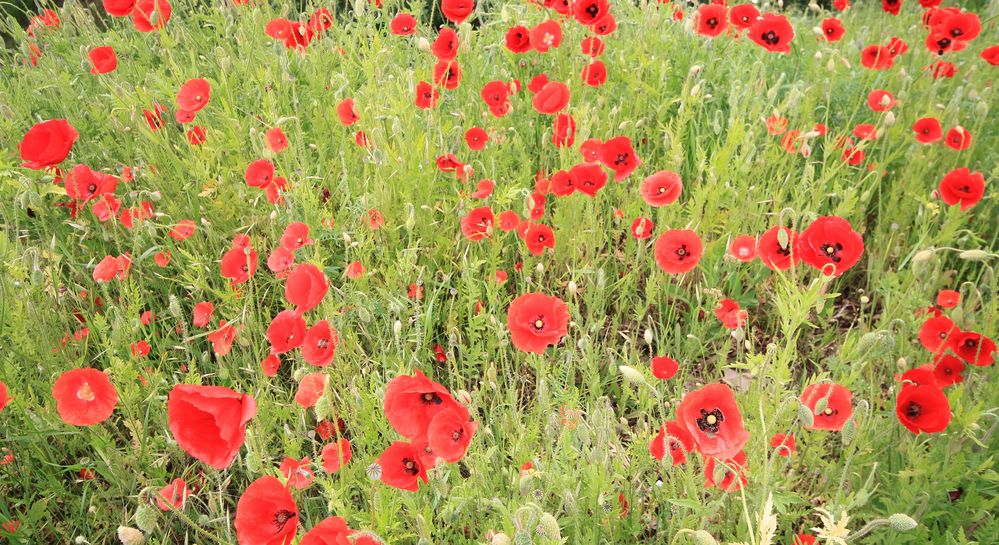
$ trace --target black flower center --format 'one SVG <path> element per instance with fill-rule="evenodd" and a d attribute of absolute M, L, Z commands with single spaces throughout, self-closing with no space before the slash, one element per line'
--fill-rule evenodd
<path fill-rule="evenodd" d="M 766 43 L 770 45 L 776 45 L 779 43 L 780 39 L 776 32 L 771 30 L 763 34 L 761 38 Z"/>
<path fill-rule="evenodd" d="M 838 255 L 843 249 L 843 245 L 837 242 L 835 243 L 824 243 L 820 248 L 823 254 L 834 263 L 838 263 L 843 259 Z"/>
<path fill-rule="evenodd" d="M 916 418 L 920 416 L 922 409 L 917 403 L 913 402 L 909 402 L 906 406 L 904 410 L 905 415 L 910 418 Z"/>
<path fill-rule="evenodd" d="M 431 405 L 429 404 L 440 405 L 442 402 L 442 398 L 435 392 L 429 392 L 421 395 L 421 400 L 424 404 Z"/>
<path fill-rule="evenodd" d="M 276 512 L 273 519 L 273 523 L 279 531 L 282 531 L 289 520 L 290 520 L 296 516 L 296 514 L 290 511 L 282 509 L 282 510 Z"/>
<path fill-rule="evenodd" d="M 704 409 L 700 409 L 701 417 L 696 419 L 696 424 L 701 431 L 707 431 L 712 434 L 716 434 L 720 427 L 720 423 L 724 421 L 724 416 L 722 412 L 718 407 L 709 412 Z"/>
<path fill-rule="evenodd" d="M 411 476 L 419 474 L 419 468 L 417 462 L 408 458 L 403 458 L 402 462 L 403 466 L 403 472 Z"/>

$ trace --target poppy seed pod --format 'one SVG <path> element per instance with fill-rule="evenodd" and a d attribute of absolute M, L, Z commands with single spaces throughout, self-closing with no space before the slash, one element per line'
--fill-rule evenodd
<path fill-rule="evenodd" d="M 905 514 L 897 513 L 891 515 L 888 519 L 889 524 L 894 530 L 902 532 L 912 530 L 918 526 L 918 522 Z"/>

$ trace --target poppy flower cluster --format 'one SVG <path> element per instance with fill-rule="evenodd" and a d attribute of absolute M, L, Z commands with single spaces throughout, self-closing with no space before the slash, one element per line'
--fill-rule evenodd
<path fill-rule="evenodd" d="M 172 12 L 172 6 L 168 0 L 102 0 L 105 11 L 111 16 L 117 18 L 130 17 L 134 27 L 138 32 L 147 33 L 164 28 L 170 19 Z"/>
<path fill-rule="evenodd" d="M 395 441 L 384 450 L 376 462 L 379 468 L 381 481 L 390 486 L 404 490 L 418 491 L 420 481 L 428 483 L 428 471 L 438 466 L 442 462 L 454 463 L 463 459 L 478 428 L 478 423 L 472 420 L 469 411 L 464 404 L 456 400 L 446 388 L 428 378 L 417 369 L 413 375 L 400 375 L 389 382 L 386 388 L 383 403 L 384 414 L 395 431 L 408 441 Z"/>
<path fill-rule="evenodd" d="M 281 17 L 273 19 L 267 23 L 264 31 L 267 36 L 284 44 L 287 49 L 294 49 L 304 52 L 311 43 L 315 39 L 331 28 L 333 23 L 332 13 L 326 8 L 318 8 L 305 23 L 294 21 Z"/>

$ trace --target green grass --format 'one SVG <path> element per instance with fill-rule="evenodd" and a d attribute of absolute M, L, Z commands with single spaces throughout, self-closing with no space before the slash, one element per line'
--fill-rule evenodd
<path fill-rule="evenodd" d="M 344 469 L 295 494 L 305 530 L 332 513 L 395 544 L 483 544 L 490 529 L 517 537 L 517 543 L 554 543 L 534 531 L 542 511 L 556 517 L 566 543 L 672 543 L 682 529 L 705 529 L 722 542 L 756 540 L 749 525 L 771 493 L 779 520 L 776 544 L 819 524 L 814 507 L 850 512 L 852 530 L 897 512 L 911 515 L 920 525 L 905 534 L 881 527 L 859 541 L 867 545 L 999 543 L 999 474 L 996 470 L 999 388 L 994 367 L 970 368 L 964 383 L 946 390 L 955 416 L 944 434 L 913 436 L 894 417 L 895 374 L 927 362 L 915 313 L 944 288 L 961 290 L 962 303 L 950 313 L 959 325 L 995 337 L 999 311 L 995 270 L 999 209 L 993 187 L 999 170 L 996 70 L 976 55 L 997 40 L 998 3 L 981 7 L 982 37 L 950 60 L 961 70 L 954 79 L 933 80 L 922 68 L 931 62 L 914 0 L 896 18 L 860 5 L 841 15 L 848 35 L 836 45 L 816 41 L 811 30 L 826 15 L 792 13 L 797 35 L 791 55 L 770 54 L 743 38 L 706 40 L 673 23 L 669 4 L 613 5 L 619 30 L 607 39 L 608 83 L 596 89 L 581 85 L 583 27 L 567 23 L 561 49 L 515 56 L 500 45 L 511 24 L 536 25 L 548 16 L 536 6 L 487 2 L 477 8 L 478 28 L 461 27 L 463 82 L 432 111 L 413 107 L 414 83 L 432 79 L 433 58 L 417 41 L 434 35 L 425 25 L 414 37 L 391 36 L 385 26 L 400 5 L 387 0 L 381 13 L 361 1 L 303 54 L 287 51 L 262 31 L 273 16 L 298 17 L 275 6 L 209 7 L 178 0 L 167 28 L 147 35 L 72 2 L 60 9 L 61 28 L 44 30 L 38 66 L 27 65 L 24 31 L 11 27 L 20 48 L 0 53 L 0 224 L 0 377 L 16 400 L 0 413 L 0 445 L 15 455 L 0 471 L 0 520 L 22 521 L 12 543 L 113 543 L 118 526 L 142 526 L 150 544 L 237 542 L 231 520 L 240 492 L 287 456 L 317 458 L 324 443 L 311 433 L 321 417 L 344 418 L 355 456 Z M 365 469 L 396 436 L 382 413 L 381 396 L 388 379 L 416 369 L 471 396 L 470 410 L 482 424 L 463 463 L 434 470 L 429 486 L 414 494 L 369 480 Z M 342 340 L 329 374 L 330 388 L 317 410 L 303 411 L 293 400 L 297 378 L 309 367 L 298 356 L 286 357 L 277 377 L 266 379 L 258 366 L 269 347 L 263 331 L 285 304 L 282 282 L 266 269 L 266 257 L 289 221 L 307 222 L 316 241 L 297 256 L 324 269 L 334 286 L 312 317 L 330 319 Z M 545 222 L 556 230 L 556 252 L 535 258 L 511 232 L 474 244 L 463 239 L 457 222 L 478 201 L 461 197 L 482 177 L 497 182 L 490 206 L 523 214 L 537 171 L 571 167 L 583 139 L 629 135 L 643 164 L 625 183 L 610 182 L 596 197 L 549 198 Z M 688 389 L 723 378 L 746 385 L 736 396 L 750 431 L 748 484 L 740 493 L 706 489 L 699 460 L 672 469 L 650 458 L 646 445 Z M 153 200 L 158 216 L 133 230 L 97 222 L 88 209 L 70 221 L 49 175 L 21 168 L 16 145 L 34 122 L 66 117 L 81 134 L 69 160 L 111 173 L 132 165 L 137 180 L 118 187 L 124 206 Z M 227 471 L 210 470 L 180 450 L 167 430 L 166 394 L 177 382 L 224 385 L 254 395 L 260 407 L 239 457 Z M 841 215 L 864 237 L 866 252 L 859 266 L 828 283 L 804 265 L 782 274 L 725 257 L 729 238 L 784 222 L 802 228 L 818 215 Z M 512 349 L 505 324 L 508 302 L 528 290 L 558 295 L 569 304 L 572 320 L 566 342 L 535 357 Z M 78 429 L 60 421 L 50 389 L 60 372 L 85 365 L 108 369 L 121 399 L 113 417 L 101 425 Z M 847 435 L 801 429 L 795 399 L 806 385 L 828 378 L 853 390 L 859 428 Z M 696 271 L 681 278 L 664 275 L 651 257 L 652 242 L 631 239 L 629 225 L 639 214 L 654 219 L 657 231 L 690 226 L 706 241 L 705 255 Z M 526 83 L 541 71 L 571 86 L 577 148 L 552 147 L 550 120 L 532 111 Z M 294 187 L 277 207 L 242 181 L 246 164 L 265 155 L 264 131 L 279 124 L 291 146 L 272 160 Z M 190 147 L 171 114 L 177 87 L 194 76 L 210 80 L 213 99 L 197 120 L 208 129 L 206 144 Z M 965 213 L 931 196 L 943 174 L 962 165 L 985 173 L 986 198 Z M 253 280 L 237 294 L 219 274 L 219 259 L 237 233 L 250 234 L 262 260 Z M 215 302 L 215 316 L 244 326 L 230 355 L 215 359 L 202 331 L 190 325 L 191 307 L 201 299 Z M 926 114 L 972 131 L 975 144 L 963 152 L 915 143 L 910 126 Z M 776 110 L 804 133 L 818 122 L 830 127 L 809 158 L 786 153 L 764 122 Z M 686 186 L 678 204 L 651 210 L 637 194 L 639 180 L 661 168 L 679 171 Z M 834 140 L 865 121 L 885 130 L 858 168 L 842 162 Z M 155 491 L 177 476 L 202 485 L 182 517 L 149 507 Z M 522 81 L 510 115 L 498 120 L 487 113 L 478 93 L 483 84 L 497 79 Z M 898 35 L 911 46 L 890 71 L 861 68 L 860 49 Z M 135 259 L 128 280 L 95 285 L 91 269 L 102 257 L 126 252 Z M 725 296 L 749 311 L 749 325 L 738 340 L 711 313 Z M 85 53 L 98 45 L 113 45 L 120 56 L 117 72 L 92 77 Z M 467 185 L 436 169 L 434 159 L 451 151 L 475 168 Z M 894 124 L 865 105 L 868 92 L 879 87 L 895 93 Z M 476 154 L 465 149 L 461 135 L 474 124 L 504 138 Z M 682 364 L 677 378 L 653 380 L 647 363 L 654 354 L 669 354 Z M 791 459 L 774 457 L 767 441 L 773 433 L 791 431 L 799 449 Z M 152 133 L 141 115 L 155 101 L 169 108 L 167 128 Z M 357 127 L 341 127 L 333 108 L 353 96 L 362 119 Z M 180 244 L 164 235 L 181 218 L 198 222 L 197 234 Z M 58 340 L 80 329 L 75 310 L 85 316 L 90 336 L 62 347 Z M 642 369 L 648 385 L 626 384 L 619 365 Z M 359 259 L 368 271 L 358 282 L 344 278 L 345 265 Z M 372 207 L 384 213 L 386 226 L 373 232 L 363 220 Z M 132 357 L 128 346 L 143 338 L 153 347 L 145 359 Z M 374 152 L 353 144 L 357 128 L 370 135 Z M 167 249 L 174 261 L 162 270 L 152 256 Z M 413 282 L 425 286 L 421 302 L 406 299 Z M 983 260 L 961 259 L 962 250 L 984 250 Z M 137 320 L 144 309 L 158 314 L 150 327 Z M 434 345 L 445 348 L 447 363 L 434 361 Z M 510 271 L 506 284 L 492 281 L 497 269 Z M 536 470 L 525 478 L 518 468 L 529 460 Z"/>

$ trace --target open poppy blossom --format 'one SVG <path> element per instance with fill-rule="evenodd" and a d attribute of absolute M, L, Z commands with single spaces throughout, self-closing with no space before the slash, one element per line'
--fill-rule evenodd
<path fill-rule="evenodd" d="M 173 387 L 168 396 L 167 409 L 170 430 L 178 444 L 185 452 L 209 466 L 220 470 L 229 467 L 243 445 L 247 423 L 256 415 L 256 403 L 253 398 L 224 387 L 181 384 Z"/>
<path fill-rule="evenodd" d="M 945 394 L 938 386 L 922 384 L 924 385 L 903 385 L 896 399 L 896 415 L 903 426 L 914 434 L 925 433 L 937 433 L 945 430 L 952 417 L 949 402 Z"/>
<path fill-rule="evenodd" d="M 258 257 L 256 251 L 249 246 L 244 246 L 234 245 L 234 247 L 227 251 L 222 257 L 220 264 L 221 275 L 226 278 L 230 279 L 230 284 L 234 286 L 248 281 L 250 277 L 255 274 L 258 264 Z"/>
<path fill-rule="evenodd" d="M 709 37 L 716 37 L 723 33 L 728 25 L 728 10 L 726 5 L 711 3 L 700 5 L 696 17 L 696 30 L 698 34 Z"/>
<path fill-rule="evenodd" d="M 183 478 L 176 478 L 171 483 L 159 490 L 156 496 L 156 501 L 157 505 L 162 511 L 179 510 L 183 510 L 186 504 L 187 497 L 191 494 L 186 482 Z"/>
<path fill-rule="evenodd" d="M 172 7 L 169 0 L 137 0 L 131 13 L 133 25 L 136 30 L 143 33 L 155 31 L 165 27 L 169 20 L 172 12 Z"/>
<path fill-rule="evenodd" d="M 749 438 L 749 433 L 743 425 L 743 420 L 731 388 L 724 384 L 711 384 L 686 394 L 677 408 L 676 413 L 678 421 L 692 437 L 697 449 L 703 456 L 724 459 L 732 458 L 739 453 Z"/>
<path fill-rule="evenodd" d="M 729 254 L 737 260 L 743 262 L 749 262 L 756 258 L 757 252 L 757 242 L 755 237 L 751 235 L 739 235 L 733 239 L 729 247 Z"/>
<path fill-rule="evenodd" d="M 460 223 L 462 234 L 468 239 L 472 241 L 479 241 L 490 236 L 492 233 L 494 218 L 492 209 L 488 206 L 483 206 L 472 210 L 465 216 L 461 219 Z"/>
<path fill-rule="evenodd" d="M 965 369 L 965 363 L 959 358 L 949 354 L 942 354 L 937 356 L 932 364 L 932 371 L 935 377 L 937 385 L 942 388 L 963 382 L 964 378 L 963 373 Z"/>
<path fill-rule="evenodd" d="M 348 526 L 346 522 L 342 517 L 335 516 L 325 518 L 304 534 L 298 545 L 350 545 L 358 542 L 348 539 L 354 533 Z"/>
<path fill-rule="evenodd" d="M 882 70 L 890 68 L 894 65 L 894 61 L 895 57 L 887 46 L 879 45 L 870 45 L 861 51 L 861 63 L 864 67 L 875 70 Z"/>
<path fill-rule="evenodd" d="M 918 142 L 925 144 L 929 144 L 937 141 L 942 138 L 942 128 L 939 120 L 933 117 L 924 117 L 915 122 L 912 129 Z"/>
<path fill-rule="evenodd" d="M 23 167 L 35 170 L 40 170 L 60 164 L 68 155 L 79 135 L 75 128 L 64 119 L 55 119 L 36 124 L 24 135 L 18 147 Z"/>
<path fill-rule="evenodd" d="M 299 264 L 288 276 L 285 287 L 285 298 L 296 307 L 295 313 L 301 314 L 318 306 L 329 291 L 329 283 L 325 275 L 313 264 Z"/>
<path fill-rule="evenodd" d="M 338 471 L 351 460 L 352 454 L 350 441 L 342 437 L 336 441 L 328 444 L 322 449 L 321 456 L 322 466 L 326 472 L 332 474 Z"/>
<path fill-rule="evenodd" d="M 592 163 L 583 163 L 574 166 L 567 172 L 572 181 L 573 188 L 578 191 L 591 197 L 594 197 L 598 191 L 606 185 L 608 176 L 606 172 L 601 165 Z"/>
<path fill-rule="evenodd" d="M 532 100 L 532 107 L 539 113 L 549 115 L 556 114 L 566 107 L 570 99 L 570 92 L 568 87 L 564 84 L 560 82 L 548 82 L 535 94 Z"/>
<path fill-rule="evenodd" d="M 380 456 L 376 462 L 381 470 L 380 480 L 387 485 L 404 490 L 416 492 L 419 488 L 420 479 L 425 483 L 429 482 L 426 468 L 419 452 L 411 443 L 396 441 L 391 444 Z"/>
<path fill-rule="evenodd" d="M 631 227 L 631 232 L 633 237 L 640 240 L 650 238 L 655 230 L 655 224 L 650 218 L 639 217 L 634 220 Z"/>
<path fill-rule="evenodd" d="M 287 485 L 293 488 L 300 490 L 307 488 L 311 485 L 315 478 L 313 470 L 311 468 L 311 463 L 308 457 L 298 460 L 289 457 L 285 457 L 279 466 L 279 470 L 286 479 Z"/>
<path fill-rule="evenodd" d="M 657 356 L 652 358 L 651 365 L 652 372 L 655 377 L 662 380 L 667 380 L 675 376 L 679 369 L 679 365 L 677 361 L 667 356 Z"/>
<path fill-rule="evenodd" d="M 799 236 L 794 230 L 776 225 L 760 236 L 757 245 L 757 252 L 763 264 L 772 270 L 787 270 L 796 264 L 801 259 L 797 254 L 797 250 Z"/>
<path fill-rule="evenodd" d="M 977 172 L 972 172 L 965 166 L 946 173 L 939 183 L 938 190 L 943 201 L 950 206 L 959 205 L 962 211 L 970 208 L 980 201 L 984 195 L 985 185 L 983 173 Z"/>
<path fill-rule="evenodd" d="M 795 441 L 795 437 L 790 434 L 777 433 L 772 436 L 769 441 L 770 447 L 774 449 L 777 454 L 782 457 L 790 457 L 796 450 Z"/>
<path fill-rule="evenodd" d="M 864 251 L 864 243 L 862 237 L 853 230 L 849 222 L 837 216 L 824 216 L 816 219 L 800 235 L 795 249 L 798 259 L 825 273 L 839 276 L 851 268 L 858 262 Z"/>
<path fill-rule="evenodd" d="M 553 230 L 548 226 L 543 224 L 524 222 L 526 224 L 523 236 L 528 250 L 534 255 L 539 256 L 543 254 L 546 248 L 554 250 L 555 244 L 555 238 Z"/>
<path fill-rule="evenodd" d="M 298 312 L 291 310 L 285 310 L 278 313 L 272 320 L 267 330 L 267 337 L 271 345 L 271 352 L 275 354 L 282 354 L 301 346 L 305 338 L 307 326 L 305 321 Z"/>
<path fill-rule="evenodd" d="M 445 18 L 458 26 L 465 21 L 471 14 L 475 7 L 475 0 L 442 0 L 440 6 L 441 11 Z"/>
<path fill-rule="evenodd" d="M 292 222 L 287 225 L 279 241 L 283 247 L 293 252 L 307 245 L 313 244 L 314 240 L 309 237 L 309 227 L 305 223 L 299 222 Z"/>
<path fill-rule="evenodd" d="M 540 53 L 546 53 L 552 48 L 558 48 L 561 44 L 563 37 L 561 26 L 556 20 L 547 20 L 531 28 L 529 41 L 533 48 Z M 568 8 L 568 0 L 566 0 L 566 5 Z"/>
<path fill-rule="evenodd" d="M 569 317 L 568 307 L 561 299 L 539 293 L 525 293 L 512 301 L 507 314 L 507 324 L 513 345 L 518 349 L 525 352 L 540 354 L 549 346 L 558 344 L 566 334 Z"/>
<path fill-rule="evenodd" d="M 662 461 L 668 451 L 673 466 L 682 465 L 687 461 L 687 454 L 695 450 L 694 439 L 682 424 L 674 420 L 665 423 L 660 429 L 658 433 L 651 441 L 649 445 L 649 451 L 651 456 L 658 460 Z"/>
<path fill-rule="evenodd" d="M 274 476 L 264 476 L 255 480 L 244 490 L 237 504 L 234 523 L 238 545 L 289 545 L 295 538 L 299 522 L 298 510 L 294 500 L 287 488 Z"/>
<path fill-rule="evenodd" d="M 645 202 L 651 206 L 658 207 L 671 204 L 678 199 L 683 189 L 683 185 L 682 180 L 676 172 L 662 170 L 655 173 L 644 179 L 640 187 L 640 194 Z"/>
<path fill-rule="evenodd" d="M 748 465 L 746 453 L 741 451 L 732 457 L 721 461 L 715 457 L 707 457 L 704 468 L 705 482 L 705 488 L 716 487 L 725 491 L 736 491 L 741 489 L 748 481 L 745 471 Z M 719 471 L 721 479 L 716 481 Z"/>
<path fill-rule="evenodd" d="M 178 108 L 190 112 L 196 113 L 205 107 L 208 103 L 210 99 L 211 91 L 210 85 L 207 80 L 200 78 L 195 78 L 184 83 L 178 91 L 176 99 Z"/>
<path fill-rule="evenodd" d="M 964 361 L 972 365 L 979 366 L 988 366 L 994 363 L 996 348 L 996 344 L 993 340 L 978 333 L 967 331 L 959 331 L 953 333 L 949 340 L 949 345 L 952 351 Z"/>
<path fill-rule="evenodd" d="M 56 401 L 58 414 L 63 421 L 73 426 L 91 426 L 102 422 L 111 416 L 118 401 L 118 393 L 104 372 L 91 368 L 79 368 L 62 373 L 55 382 L 52 389 L 52 394 Z"/>
<path fill-rule="evenodd" d="M 801 395 L 800 401 L 813 412 L 813 422 L 809 429 L 833 431 L 840 431 L 853 414 L 852 401 L 852 392 L 845 387 L 838 384 L 826 383 L 809 385 Z"/>
<path fill-rule="evenodd" d="M 840 19 L 834 17 L 825 19 L 821 22 L 821 27 L 823 39 L 829 42 L 836 42 L 841 40 L 846 31 Z"/>
<path fill-rule="evenodd" d="M 274 127 L 267 130 L 265 134 L 265 138 L 268 146 L 274 153 L 279 153 L 288 147 L 289 143 L 286 136 L 280 127 Z"/>
<path fill-rule="evenodd" d="M 413 376 L 401 375 L 390 381 L 386 388 L 383 405 L 384 412 L 391 425 L 396 432 L 412 440 L 424 439 L 431 421 L 440 411 L 453 410 L 468 420 L 468 411 L 451 396 L 450 392 L 440 384 L 429 379 L 421 371 L 416 370 Z"/>
<path fill-rule="evenodd" d="M 920 342 L 925 349 L 933 353 L 940 353 L 952 344 L 951 336 L 960 332 L 960 331 L 951 319 L 945 316 L 936 316 L 928 319 L 921 325 L 918 337 Z"/>
<path fill-rule="evenodd" d="M 662 270 L 669 274 L 681 274 L 689 272 L 695 268 L 699 262 L 703 253 L 703 247 L 700 237 L 691 230 L 679 229 L 674 229 L 665 232 L 656 240 L 654 251 L 655 261 Z"/>
<path fill-rule="evenodd" d="M 322 367 L 332 363 L 339 340 L 338 332 L 325 320 L 321 320 L 307 330 L 301 349 L 303 358 L 309 364 Z"/>
<path fill-rule="evenodd" d="M 599 150 L 599 160 L 608 168 L 614 171 L 614 181 L 620 181 L 628 177 L 641 163 L 634 150 L 630 139 L 624 136 L 620 136 L 604 141 Z"/>
<path fill-rule="evenodd" d="M 747 29 L 747 36 L 754 42 L 771 52 L 790 53 L 792 41 L 795 35 L 793 27 L 784 15 L 764 13 Z"/>
<path fill-rule="evenodd" d="M 739 304 L 731 299 L 726 298 L 720 301 L 714 311 L 715 315 L 727 329 L 737 329 L 743 325 L 747 318 L 747 312 L 741 309 Z"/>
<path fill-rule="evenodd" d="M 337 104 L 336 109 L 337 114 L 340 121 L 344 126 L 350 126 L 356 123 L 360 120 L 360 116 L 356 113 L 354 100 L 351 98 L 346 98 Z"/>
<path fill-rule="evenodd" d="M 390 30 L 392 34 L 402 36 L 414 34 L 416 31 L 417 22 L 414 16 L 408 13 L 399 13 L 390 21 Z"/>
<path fill-rule="evenodd" d="M 95 75 L 106 74 L 112 72 L 117 68 L 118 60 L 113 46 L 102 46 L 91 49 L 88 56 L 92 66 L 91 73 Z"/>
<path fill-rule="evenodd" d="M 745 3 L 732 6 L 729 12 L 729 20 L 732 25 L 741 30 L 747 30 L 759 18 L 760 14 L 759 10 L 751 3 Z"/>
<path fill-rule="evenodd" d="M 478 423 L 469 420 L 468 411 L 449 408 L 436 413 L 431 420 L 427 429 L 427 439 L 430 449 L 438 456 L 448 462 L 453 463 L 461 460 L 464 456 L 478 427 Z"/>

